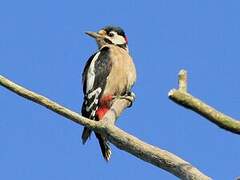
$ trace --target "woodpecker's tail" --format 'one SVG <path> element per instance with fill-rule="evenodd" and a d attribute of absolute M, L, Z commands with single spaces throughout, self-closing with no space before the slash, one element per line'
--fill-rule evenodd
<path fill-rule="evenodd" d="M 98 138 L 99 143 L 100 145 L 101 151 L 103 156 L 106 161 L 110 161 L 109 160 L 111 156 L 111 152 L 110 145 L 106 138 L 97 133 L 95 133 L 97 138 Z"/>
<path fill-rule="evenodd" d="M 84 129 L 82 135 L 82 142 L 84 145 L 90 136 L 92 131 L 93 130 L 91 130 L 88 128 L 84 127 Z"/>

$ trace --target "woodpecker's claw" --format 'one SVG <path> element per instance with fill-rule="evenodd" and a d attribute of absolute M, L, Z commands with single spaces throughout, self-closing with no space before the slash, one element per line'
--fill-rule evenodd
<path fill-rule="evenodd" d="M 129 101 L 130 103 L 131 104 L 127 107 L 131 107 L 132 106 L 134 101 L 135 101 L 136 97 L 135 93 L 131 92 L 128 92 L 128 93 L 122 96 L 113 96 L 114 99 L 117 99 L 115 98 L 120 99 L 125 99 Z"/>

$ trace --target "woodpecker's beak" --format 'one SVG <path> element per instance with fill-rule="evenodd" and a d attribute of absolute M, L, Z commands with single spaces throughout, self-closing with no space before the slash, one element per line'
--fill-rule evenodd
<path fill-rule="evenodd" d="M 91 37 L 95 38 L 95 39 L 99 38 L 103 38 L 103 35 L 100 34 L 95 32 L 84 32 Z"/>

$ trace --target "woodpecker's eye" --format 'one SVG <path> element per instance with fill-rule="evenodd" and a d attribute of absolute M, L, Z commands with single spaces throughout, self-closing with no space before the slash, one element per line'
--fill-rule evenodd
<path fill-rule="evenodd" d="M 113 32 L 109 32 L 108 36 L 109 34 L 109 37 L 113 37 L 114 35 L 114 33 Z"/>

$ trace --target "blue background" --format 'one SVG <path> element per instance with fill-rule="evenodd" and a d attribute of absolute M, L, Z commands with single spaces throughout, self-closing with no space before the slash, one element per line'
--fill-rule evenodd
<path fill-rule="evenodd" d="M 75 111 L 79 112 L 82 100 L 81 74 L 84 64 L 89 56 L 96 51 L 96 43 L 84 34 L 85 31 L 95 31 L 106 25 L 118 25 L 124 28 L 129 40 L 129 47 L 138 71 L 138 79 L 133 91 L 137 94 L 137 99 L 132 108 L 125 111 L 118 121 L 117 126 L 147 142 L 176 154 L 191 163 L 209 176 L 219 180 L 233 179 L 240 175 L 239 136 L 223 130 L 214 125 L 198 115 L 175 104 L 168 99 L 167 94 L 169 90 L 177 86 L 177 73 L 182 68 L 187 69 L 189 74 L 189 91 L 209 104 L 234 117 L 239 117 L 240 97 L 239 93 L 240 85 L 239 77 L 240 57 L 239 49 L 240 41 L 240 2 L 236 0 L 183 0 L 138 1 L 134 0 L 111 1 L 45 0 L 38 1 L 22 0 L 0 1 L 0 74 L 4 75 L 16 82 L 30 89 L 46 96 Z M 138 159 L 112 146 L 113 155 L 111 161 L 107 163 L 103 160 L 95 136 L 83 147 L 80 138 L 82 127 L 42 107 L 17 96 L 3 88 L 0 88 L 0 170 L 0 179 L 15 180 L 20 179 L 29 180 L 56 179 L 60 180 L 75 179 L 107 180 L 114 179 L 118 180 L 125 179 L 178 179 L 172 175 Z"/>

